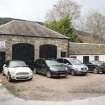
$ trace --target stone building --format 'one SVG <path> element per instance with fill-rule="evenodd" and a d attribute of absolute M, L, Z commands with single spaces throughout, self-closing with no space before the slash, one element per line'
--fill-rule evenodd
<path fill-rule="evenodd" d="M 35 61 L 35 59 L 40 58 L 52 58 L 68 56 L 69 54 L 69 41 L 68 37 L 65 36 L 49 29 L 44 26 L 39 24 L 35 22 L 22 20 L 14 20 L 0 26 L 0 62 L 1 64 L 5 62 L 4 61 L 8 60 L 15 59 L 23 60 L 27 62 L 31 62 L 31 63 Z"/>
<path fill-rule="evenodd" d="M 84 63 L 89 63 L 87 62 L 97 60 L 104 61 L 105 61 L 105 44 L 101 44 L 89 43 L 76 43 L 70 42 L 70 54 L 69 52 L 70 56 L 70 57 L 79 59 L 80 61 Z"/>

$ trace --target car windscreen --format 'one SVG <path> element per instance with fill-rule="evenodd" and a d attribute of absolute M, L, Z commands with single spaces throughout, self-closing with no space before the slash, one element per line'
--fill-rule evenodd
<path fill-rule="evenodd" d="M 58 61 L 52 60 L 46 60 L 46 64 L 49 66 L 60 65 L 60 63 L 56 62 Z"/>
<path fill-rule="evenodd" d="M 78 65 L 82 64 L 82 62 L 76 59 L 70 59 L 69 62 L 74 65 Z"/>
<path fill-rule="evenodd" d="M 25 67 L 28 66 L 24 63 L 26 62 L 20 61 L 12 61 L 9 63 L 9 67 L 13 68 L 14 67 Z"/>

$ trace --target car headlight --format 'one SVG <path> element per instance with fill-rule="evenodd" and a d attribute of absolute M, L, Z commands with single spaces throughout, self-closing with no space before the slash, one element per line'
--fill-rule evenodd
<path fill-rule="evenodd" d="M 10 72 L 11 75 L 15 75 L 15 72 L 13 71 Z"/>
<path fill-rule="evenodd" d="M 65 69 L 67 72 L 69 68 L 67 67 L 65 67 Z"/>
<path fill-rule="evenodd" d="M 87 69 L 88 71 L 88 66 Z"/>
<path fill-rule="evenodd" d="M 28 75 L 33 75 L 33 71 L 30 69 L 28 73 L 30 74 Z"/>
<path fill-rule="evenodd" d="M 88 68 L 86 66 L 85 68 L 81 68 L 81 70 L 88 70 Z"/>

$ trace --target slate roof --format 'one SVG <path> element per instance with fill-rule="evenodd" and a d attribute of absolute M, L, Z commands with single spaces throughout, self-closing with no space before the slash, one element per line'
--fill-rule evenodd
<path fill-rule="evenodd" d="M 0 34 L 11 35 L 21 35 L 28 36 L 41 37 L 56 38 L 67 39 L 69 38 L 65 36 L 52 30 L 45 27 L 46 26 L 41 25 L 36 22 L 23 20 L 13 20 L 5 24 L 0 26 Z"/>
<path fill-rule="evenodd" d="M 73 55 L 105 55 L 105 44 L 98 44 L 90 43 L 92 44 L 88 43 L 74 43 L 70 42 L 70 54 Z"/>

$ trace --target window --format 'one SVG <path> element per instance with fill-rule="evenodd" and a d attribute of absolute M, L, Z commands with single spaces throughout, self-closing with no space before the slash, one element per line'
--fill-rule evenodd
<path fill-rule="evenodd" d="M 24 61 L 10 61 L 9 66 L 10 67 L 12 68 L 17 67 L 26 67 L 26 65 Z"/>
<path fill-rule="evenodd" d="M 66 52 L 61 52 L 61 57 L 66 57 Z"/>
<path fill-rule="evenodd" d="M 41 60 L 41 67 L 44 68 L 46 67 L 45 61 L 43 60 Z"/>
<path fill-rule="evenodd" d="M 89 63 L 89 56 L 83 56 L 83 63 Z"/>
<path fill-rule="evenodd" d="M 60 63 L 63 63 L 63 59 L 58 59 L 56 60 Z"/>
<path fill-rule="evenodd" d="M 41 60 L 40 59 L 35 62 L 35 67 L 37 68 L 41 66 Z"/>
<path fill-rule="evenodd" d="M 71 64 L 68 60 L 64 59 L 64 63 L 66 64 L 70 64 L 71 66 Z"/>
<path fill-rule="evenodd" d="M 97 61 L 99 61 L 99 56 L 94 56 L 94 60 Z"/>
<path fill-rule="evenodd" d="M 5 64 L 6 64 L 7 68 L 9 65 L 10 61 L 8 59 Z"/>

